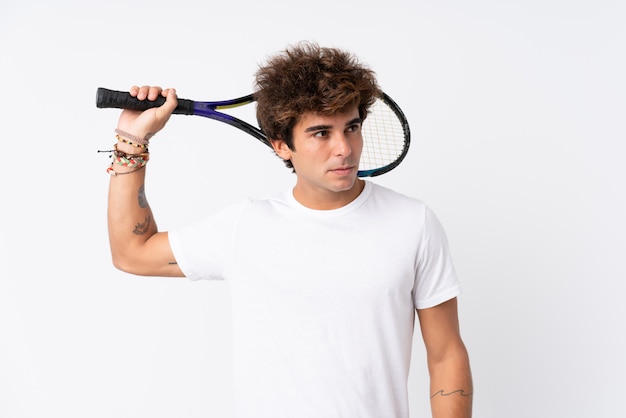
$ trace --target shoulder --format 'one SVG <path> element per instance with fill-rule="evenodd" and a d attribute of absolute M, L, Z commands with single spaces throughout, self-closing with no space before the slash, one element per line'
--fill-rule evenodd
<path fill-rule="evenodd" d="M 379 217 L 383 215 L 387 222 L 400 222 L 409 230 L 416 228 L 420 235 L 424 238 L 432 236 L 444 236 L 445 234 L 443 226 L 438 217 L 431 207 L 421 199 L 404 194 L 384 186 L 372 183 L 370 197 L 372 211 Z"/>
<path fill-rule="evenodd" d="M 422 200 L 408 195 L 377 183 L 374 183 L 368 180 L 368 184 L 370 185 L 372 195 L 381 198 L 385 198 L 403 201 L 423 204 Z"/>
<path fill-rule="evenodd" d="M 390 209 L 399 210 L 408 210 L 415 214 L 424 214 L 429 209 L 423 200 L 397 191 L 385 186 L 375 183 L 369 183 L 371 186 L 371 200 Z"/>

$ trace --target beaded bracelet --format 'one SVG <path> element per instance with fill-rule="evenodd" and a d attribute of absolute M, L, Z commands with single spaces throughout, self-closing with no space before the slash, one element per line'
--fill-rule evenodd
<path fill-rule="evenodd" d="M 116 139 L 121 142 L 125 143 L 134 147 L 140 148 L 144 148 L 147 152 L 147 149 L 148 151 L 147 144 L 141 144 L 132 142 L 122 137 L 118 134 L 117 136 L 116 134 Z"/>
<path fill-rule="evenodd" d="M 115 133 L 125 138 L 138 144 L 147 146 L 149 143 L 149 139 L 153 135 L 149 134 L 145 136 L 147 137 L 143 138 L 138 137 L 126 132 L 119 129 L 115 129 Z"/>

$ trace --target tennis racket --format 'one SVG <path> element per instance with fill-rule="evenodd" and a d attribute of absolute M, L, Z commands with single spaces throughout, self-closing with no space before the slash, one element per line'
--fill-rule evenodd
<path fill-rule="evenodd" d="M 410 143 L 410 131 L 408 122 L 399 106 L 386 94 L 382 93 L 369 110 L 367 117 L 362 125 L 363 147 L 358 173 L 358 177 L 373 177 L 386 173 L 398 166 L 407 154 Z M 179 114 L 201 116 L 216 120 L 233 126 L 251 135 L 266 145 L 271 146 L 266 136 L 261 129 L 231 115 L 221 112 L 222 110 L 244 106 L 254 103 L 255 99 L 252 94 L 238 98 L 222 101 L 202 102 L 178 98 L 178 105 L 173 114 Z M 97 92 L 96 107 L 101 108 L 114 108 L 138 110 L 142 111 L 154 107 L 160 106 L 166 101 L 163 96 L 154 101 L 136 99 L 127 92 L 98 88 Z"/>

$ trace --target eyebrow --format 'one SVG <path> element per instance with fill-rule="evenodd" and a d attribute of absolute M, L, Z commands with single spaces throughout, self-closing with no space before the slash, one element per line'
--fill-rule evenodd
<path fill-rule="evenodd" d="M 311 132 L 323 130 L 327 130 L 332 128 L 332 125 L 315 125 L 305 129 L 305 132 Z M 346 127 L 349 126 L 362 123 L 362 119 L 360 117 L 356 117 L 345 124 Z"/>

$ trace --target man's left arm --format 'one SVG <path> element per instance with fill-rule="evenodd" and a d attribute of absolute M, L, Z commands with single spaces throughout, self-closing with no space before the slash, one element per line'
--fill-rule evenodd
<path fill-rule="evenodd" d="M 430 393 L 432 414 L 433 418 L 471 418 L 472 412 L 473 388 L 468 354 L 460 334 L 457 304 L 457 298 L 453 299 L 431 308 L 417 310 L 421 330 L 427 353 L 430 378 Z"/>

